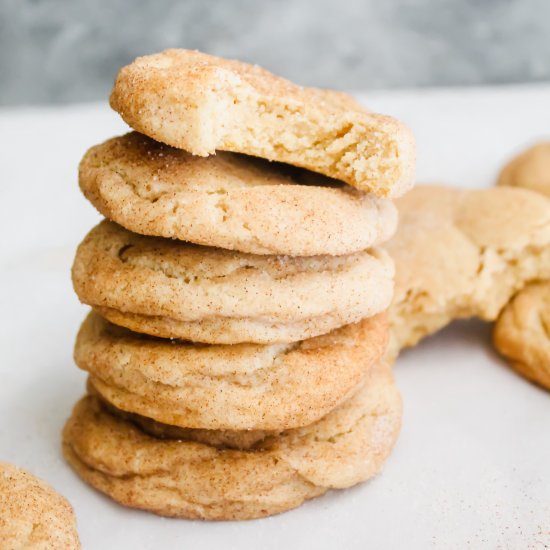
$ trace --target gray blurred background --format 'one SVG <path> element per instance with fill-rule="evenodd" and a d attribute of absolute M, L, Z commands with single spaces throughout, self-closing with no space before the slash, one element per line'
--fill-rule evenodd
<path fill-rule="evenodd" d="M 550 80 L 550 0 L 143 0 L 0 0 L 0 105 L 56 103 L 106 99 L 117 69 L 137 56 L 171 47 L 196 48 L 207 52 L 257 63 L 302 84 L 357 90 L 364 89 L 533 82 Z"/>

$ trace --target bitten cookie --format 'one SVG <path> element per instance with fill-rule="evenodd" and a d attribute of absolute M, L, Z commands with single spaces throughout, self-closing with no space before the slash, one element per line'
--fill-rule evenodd
<path fill-rule="evenodd" d="M 367 112 L 346 94 L 298 86 L 259 67 L 212 56 L 195 51 L 171 49 L 158 54 L 141 57 L 119 71 L 110 100 L 111 105 L 132 128 L 156 140 L 201 156 L 209 155 L 221 150 L 247 154 L 302 167 L 345 182 L 359 189 L 372 192 L 379 196 L 396 197 L 408 190 L 414 183 L 415 145 L 411 131 L 394 118 Z"/>
<path fill-rule="evenodd" d="M 398 435 L 401 417 L 401 402 L 388 365 L 380 364 L 374 368 L 366 385 L 351 398 L 319 421 L 306 427 L 287 431 L 257 442 L 253 450 L 235 450 L 189 440 L 153 438 L 131 422 L 120 418 L 105 409 L 96 397 L 87 396 L 77 404 L 64 430 L 64 451 L 67 460 L 85 481 L 123 505 L 149 510 L 160 515 L 219 520 L 256 518 L 278 513 L 298 506 L 306 500 L 320 495 L 332 488 L 346 488 L 368 479 L 377 473 L 390 452 Z"/>
<path fill-rule="evenodd" d="M 4 550 L 73 550 L 81 548 L 76 527 L 76 521 L 72 507 L 65 498 L 60 495 L 51 487 L 27 471 L 5 462 L 0 462 L 0 547 Z"/>
<path fill-rule="evenodd" d="M 498 185 L 520 187 L 532 190 L 550 196 L 550 142 L 541 142 L 531 147 L 507 163 L 500 173 L 498 180 Z"/>
<path fill-rule="evenodd" d="M 510 365 L 519 373 L 530 380 L 545 388 L 550 390 L 550 282 L 543 282 L 527 286 L 516 295 L 503 311 L 494 327 L 493 338 L 494 345 L 499 352 L 510 361 Z"/>
<path fill-rule="evenodd" d="M 184 151 L 166 146 L 135 132 L 108 141 L 89 150 L 80 164 L 79 176 L 80 186 L 85 195 L 102 214 L 130 230 L 141 234 L 178 239 L 204 245 L 257 254 L 304 256 L 324 254 L 339 255 L 360 251 L 385 241 L 393 235 L 397 224 L 396 210 L 391 201 L 365 194 L 339 182 L 311 172 L 252 157 L 222 152 L 206 158 L 194 156 Z"/>
<path fill-rule="evenodd" d="M 280 430 L 308 425 L 325 415 L 349 396 L 384 352 L 388 336 L 388 326 L 384 314 L 336 330 L 328 334 L 293 344 L 268 345 L 236 344 L 232 346 L 196 345 L 191 342 L 172 341 L 143 336 L 109 323 L 92 312 L 80 328 L 75 347 L 75 360 L 78 366 L 90 373 L 90 383 L 102 398 L 120 409 L 149 417 L 166 424 L 214 430 Z"/>
<path fill-rule="evenodd" d="M 344 256 L 289 257 L 285 256 L 260 256 L 192 245 L 177 241 L 136 235 L 111 222 L 104 221 L 90 232 L 78 249 L 72 271 L 74 288 L 81 301 L 93 306 L 100 314 L 116 324 L 150 335 L 209 343 L 230 344 L 242 342 L 269 343 L 298 341 L 322 334 L 385 310 L 391 301 L 393 289 L 393 264 L 387 253 L 375 249 Z"/>
<path fill-rule="evenodd" d="M 529 190 L 502 187 L 482 190 L 466 190 L 440 186 L 419 186 L 397 201 L 400 222 L 396 236 L 386 245 L 396 264 L 396 284 L 394 300 L 390 310 L 390 320 L 392 327 L 392 341 L 390 355 L 395 355 L 400 348 L 415 345 L 421 338 L 438 330 L 454 319 L 476 316 L 486 320 L 494 320 L 511 297 L 528 282 L 542 277 L 550 272 L 550 200 Z"/>

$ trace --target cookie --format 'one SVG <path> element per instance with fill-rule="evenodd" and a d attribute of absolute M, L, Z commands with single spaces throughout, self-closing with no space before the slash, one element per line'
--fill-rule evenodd
<path fill-rule="evenodd" d="M 390 117 L 368 112 L 345 94 L 298 86 L 259 67 L 216 57 L 195 51 L 171 49 L 158 54 L 141 57 L 119 71 L 110 100 L 111 105 L 132 128 L 156 140 L 200 156 L 210 155 L 219 150 L 242 153 L 309 169 L 379 196 L 396 197 L 407 191 L 414 184 L 415 146 L 412 134 L 402 123 Z"/>
<path fill-rule="evenodd" d="M 18 467 L 4 462 L 0 462 L 0 548 L 7 550 L 31 549 L 40 550 L 72 550 L 80 548 L 79 538 L 76 528 L 76 519 L 72 508 L 68 501 L 47 484 L 29 472 Z"/>
<path fill-rule="evenodd" d="M 529 189 L 550 196 L 550 142 L 541 142 L 531 147 L 507 163 L 501 172 L 498 178 L 498 185 L 505 186 L 514 186 Z"/>
<path fill-rule="evenodd" d="M 161 423 L 151 418 L 120 409 L 107 401 L 98 393 L 88 379 L 87 388 L 88 395 L 98 397 L 103 408 L 119 418 L 126 420 L 140 428 L 145 433 L 160 439 L 182 440 L 200 443 L 223 450 L 231 449 L 240 450 L 257 450 L 261 448 L 267 438 L 272 438 L 281 434 L 285 430 L 215 430 L 195 428 L 189 428 Z"/>
<path fill-rule="evenodd" d="M 419 186 L 397 202 L 400 222 L 396 235 L 386 246 L 396 263 L 396 283 L 394 300 L 390 310 L 393 355 L 402 347 L 415 345 L 421 338 L 438 330 L 454 319 L 476 317 L 486 320 L 495 320 L 502 308 L 516 292 L 528 282 L 550 273 L 550 200 L 529 190 L 501 187 L 479 190 L 469 190 L 440 186 Z"/>
<path fill-rule="evenodd" d="M 346 488 L 368 479 L 377 473 L 393 447 L 399 431 L 401 416 L 401 402 L 388 365 L 380 364 L 372 369 L 368 382 L 354 396 L 314 424 L 268 437 L 250 451 L 222 448 L 190 440 L 158 438 L 149 435 L 130 421 L 120 418 L 105 408 L 97 397 L 87 396 L 77 404 L 63 434 L 65 457 L 78 474 L 88 483 L 123 505 L 147 510 L 166 516 L 220 520 L 258 518 L 288 510 L 331 489 Z"/>
<path fill-rule="evenodd" d="M 192 428 L 215 430 L 279 430 L 303 426 L 319 419 L 348 397 L 383 353 L 387 343 L 388 327 L 385 315 L 380 315 L 336 330 L 328 334 L 293 344 L 265 345 L 250 344 L 222 345 L 196 345 L 191 342 L 173 341 L 148 337 L 111 324 L 92 312 L 82 325 L 75 345 L 75 360 L 78 366 L 90 373 L 90 384 L 104 399 L 120 409 L 152 418 L 162 423 Z"/>
<path fill-rule="evenodd" d="M 496 349 L 509 360 L 511 366 L 521 375 L 550 391 L 550 282 L 540 282 L 528 286 L 519 292 L 504 309 L 494 327 L 493 340 Z"/>
<path fill-rule="evenodd" d="M 528 286 L 520 291 L 504 309 L 494 327 L 493 340 L 496 349 L 509 360 L 510 364 L 517 372 L 533 382 L 550 390 L 550 318 L 547 312 L 550 301 L 550 283 L 540 282 Z M 541 142 L 531 147 L 507 163 L 501 172 L 497 184 L 503 186 L 511 186 L 529 189 L 550 197 L 550 142 Z M 541 278 L 548 278 L 548 273 L 541 274 Z"/>
<path fill-rule="evenodd" d="M 335 180 L 300 169 L 247 156 L 223 152 L 204 158 L 161 144 L 135 132 L 108 141 L 89 150 L 81 162 L 79 174 L 80 187 L 86 196 L 103 215 L 136 233 L 178 239 L 204 245 L 257 254 L 304 256 L 324 254 L 341 255 L 359 251 L 388 240 L 394 233 L 397 223 L 397 213 L 391 201 L 360 192 Z"/>
<path fill-rule="evenodd" d="M 311 257 L 259 256 L 193 245 L 179 241 L 136 235 L 111 222 L 104 221 L 90 232 L 78 249 L 73 268 L 73 282 L 76 293 L 83 302 L 93 306 L 100 314 L 114 323 L 135 331 L 168 338 L 177 338 L 206 343 L 230 344 L 242 342 L 269 343 L 298 341 L 318 335 L 384 311 L 391 301 L 393 289 L 393 263 L 385 252 L 374 249 L 345 256 L 315 256 Z"/>

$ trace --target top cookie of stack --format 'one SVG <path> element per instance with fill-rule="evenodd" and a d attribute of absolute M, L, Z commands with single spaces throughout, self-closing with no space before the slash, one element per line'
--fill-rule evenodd
<path fill-rule="evenodd" d="M 132 128 L 156 140 L 201 156 L 206 156 L 220 150 L 246 154 L 299 166 L 340 180 L 361 190 L 372 192 L 378 196 L 395 197 L 407 191 L 413 184 L 415 159 L 414 139 L 411 132 L 397 120 L 386 116 L 368 113 L 348 95 L 338 92 L 300 87 L 259 67 L 188 50 L 167 50 L 163 53 L 139 58 L 119 72 L 111 98 L 111 105 Z"/>
<path fill-rule="evenodd" d="M 402 194 L 414 183 L 414 141 L 408 129 L 390 117 L 368 113 L 350 97 L 342 93 L 302 88 L 257 67 L 185 50 L 170 50 L 138 59 L 119 72 L 110 103 L 136 131 L 92 148 L 81 161 L 79 179 L 84 194 L 107 219 L 90 232 L 78 249 L 73 268 L 73 284 L 80 299 L 96 310 L 81 327 L 75 350 L 75 362 L 89 373 L 89 395 L 76 408 L 64 431 L 65 456 L 84 479 L 122 503 L 169 515 L 218 519 L 257 517 L 286 510 L 330 489 L 348 487 L 374 475 L 390 451 L 400 427 L 400 400 L 388 366 L 380 361 L 389 335 L 384 314 L 393 296 L 393 264 L 388 254 L 375 247 L 392 237 L 398 220 L 391 198 Z M 178 468 L 161 473 L 172 459 Z M 139 464 L 127 459 L 139 454 Z M 141 453 L 151 449 L 150 459 Z"/>

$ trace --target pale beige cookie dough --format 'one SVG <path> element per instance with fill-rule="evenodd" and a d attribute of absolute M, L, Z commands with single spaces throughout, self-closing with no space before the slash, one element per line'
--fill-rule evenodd
<path fill-rule="evenodd" d="M 111 105 L 132 128 L 156 140 L 201 156 L 212 154 L 219 150 L 241 153 L 302 167 L 345 182 L 359 189 L 386 197 L 396 197 L 407 191 L 414 184 L 415 148 L 414 139 L 409 129 L 393 118 L 367 112 L 351 98 L 341 93 L 298 86 L 259 67 L 216 57 L 195 51 L 171 49 L 160 53 L 139 58 L 119 71 L 110 100 Z"/>
<path fill-rule="evenodd" d="M 550 317 L 549 313 L 550 297 L 550 282 L 540 282 L 528 286 L 517 294 L 501 314 L 494 328 L 493 337 L 494 344 L 498 351 L 509 360 L 510 364 L 517 372 L 546 389 L 550 389 Z M 541 142 L 531 147 L 510 161 L 503 169 L 498 180 L 498 185 L 526 188 L 550 197 L 550 142 Z M 540 277 L 550 279 L 550 271 Z"/>
<path fill-rule="evenodd" d="M 307 425 L 319 419 L 348 397 L 384 352 L 388 337 L 388 326 L 384 314 L 336 330 L 328 334 L 293 344 L 265 345 L 252 344 L 218 345 L 196 345 L 191 342 L 173 341 L 144 336 L 109 323 L 93 312 L 84 322 L 78 335 L 75 348 L 75 360 L 78 366 L 90 373 L 90 384 L 102 398 L 120 409 L 152 418 L 163 423 L 185 427 L 215 430 L 280 430 Z"/>
<path fill-rule="evenodd" d="M 136 235 L 111 222 L 104 221 L 90 232 L 78 249 L 72 271 L 74 288 L 81 301 L 90 305 L 112 322 L 135 331 L 161 337 L 187 339 L 196 342 L 227 344 L 246 342 L 262 343 L 291 342 L 313 337 L 384 311 L 391 301 L 393 290 L 393 264 L 386 252 L 374 249 L 345 256 L 317 256 L 309 257 L 261 256 L 193 245 L 178 241 Z"/>
<path fill-rule="evenodd" d="M 395 443 L 401 422 L 401 401 L 389 367 L 383 363 L 373 368 L 368 381 L 356 394 L 322 419 L 307 427 L 287 431 L 258 441 L 252 450 L 237 450 L 189 440 L 160 439 L 147 434 L 131 422 L 123 419 L 106 410 L 97 397 L 87 396 L 77 404 L 64 430 L 64 452 L 69 463 L 86 482 L 125 506 L 140 508 L 167 516 L 221 520 L 258 518 L 291 509 L 331 489 L 346 488 L 368 479 L 378 473 Z"/>
<path fill-rule="evenodd" d="M 496 349 L 509 360 L 511 366 L 519 373 L 528 379 L 545 388 L 550 390 L 550 282 L 542 282 L 530 285 L 520 291 L 504 309 L 494 327 L 493 340 Z"/>
<path fill-rule="evenodd" d="M 161 144 L 135 132 L 108 141 L 90 149 L 80 163 L 79 178 L 80 186 L 85 195 L 102 214 L 130 230 L 141 234 L 178 239 L 204 245 L 257 254 L 282 254 L 296 256 L 307 256 L 323 254 L 340 255 L 360 251 L 388 240 L 394 233 L 397 223 L 396 210 L 391 201 L 360 192 L 342 183 L 305 170 L 242 155 L 222 152 L 206 158 L 194 156 L 184 151 Z"/>
<path fill-rule="evenodd" d="M 550 142 L 541 142 L 529 148 L 507 163 L 500 173 L 497 184 L 503 186 L 510 186 L 519 187 L 536 191 L 545 195 L 550 196 Z"/>
<path fill-rule="evenodd" d="M 494 320 L 511 297 L 528 282 L 550 273 L 550 200 L 529 190 L 502 187 L 479 190 L 469 190 L 440 186 L 419 186 L 397 202 L 400 222 L 397 234 L 386 246 L 396 263 L 396 284 L 394 300 L 390 310 L 390 320 L 392 327 L 392 340 L 390 355 L 395 355 L 399 349 L 416 344 L 421 338 L 438 330 L 454 319 L 476 316 L 486 320 Z"/>
<path fill-rule="evenodd" d="M 80 548 L 79 538 L 76 528 L 76 519 L 72 508 L 68 501 L 47 484 L 29 472 L 6 462 L 0 462 L 0 549 L 5 550 L 75 550 Z"/>

